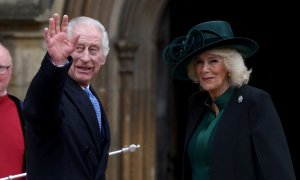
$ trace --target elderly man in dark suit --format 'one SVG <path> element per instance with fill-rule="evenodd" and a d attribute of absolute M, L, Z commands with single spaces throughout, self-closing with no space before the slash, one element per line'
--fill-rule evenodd
<path fill-rule="evenodd" d="M 55 14 L 49 20 L 49 27 L 44 29 L 44 37 L 48 50 L 42 62 L 39 70 L 33 79 L 26 95 L 23 114 L 25 119 L 26 131 L 25 139 L 26 143 L 27 169 L 27 180 L 64 180 L 68 179 L 87 180 L 104 180 L 108 159 L 108 152 L 110 144 L 110 133 L 108 121 L 100 101 L 90 83 L 93 78 L 104 64 L 109 51 L 109 42 L 107 32 L 101 23 L 94 19 L 87 17 L 78 17 L 68 22 L 68 16 L 64 14 L 61 25 L 59 15 Z"/>

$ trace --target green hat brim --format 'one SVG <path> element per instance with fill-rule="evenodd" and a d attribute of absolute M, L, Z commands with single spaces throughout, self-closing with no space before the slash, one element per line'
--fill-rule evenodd
<path fill-rule="evenodd" d="M 247 58 L 255 54 L 259 47 L 259 45 L 254 41 L 250 39 L 246 38 L 239 37 L 235 37 L 233 38 L 223 39 L 206 45 L 188 54 L 184 57 L 176 64 L 175 64 L 173 68 L 172 73 L 173 78 L 180 80 L 190 80 L 190 79 L 187 74 L 187 67 L 194 57 L 204 52 L 205 51 L 210 49 L 223 47 L 235 49 L 240 52 L 243 57 L 243 58 Z M 168 49 L 166 49 L 164 53 L 168 55 Z"/>

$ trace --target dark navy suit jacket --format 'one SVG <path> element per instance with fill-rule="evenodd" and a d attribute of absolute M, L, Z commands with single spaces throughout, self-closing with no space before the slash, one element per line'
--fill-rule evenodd
<path fill-rule="evenodd" d="M 215 128 L 213 137 L 210 139 L 211 145 L 210 157 L 211 163 L 211 180 L 259 180 L 263 179 L 268 180 L 294 180 L 296 179 L 288 146 L 282 125 L 269 94 L 259 89 L 247 85 L 236 89 L 221 118 Z M 187 153 L 188 143 L 197 126 L 206 112 L 208 107 L 204 105 L 209 93 L 203 92 L 198 92 L 191 96 L 189 104 L 190 111 L 187 124 L 187 128 L 184 148 L 183 169 L 183 180 L 191 180 L 191 169 Z"/>
<path fill-rule="evenodd" d="M 31 83 L 24 101 L 24 108 L 23 113 L 25 120 L 26 129 L 25 133 L 26 149 L 26 156 L 27 180 L 104 180 L 108 161 L 108 152 L 110 144 L 110 133 L 108 121 L 103 108 L 101 107 L 103 128 L 105 135 L 101 137 L 96 115 L 92 105 L 88 97 L 79 85 L 67 75 L 73 59 L 70 58 L 71 63 L 62 67 L 57 67 L 53 65 L 48 54 L 46 54 L 39 70 Z M 96 97 L 94 90 L 90 87 L 91 90 Z"/>

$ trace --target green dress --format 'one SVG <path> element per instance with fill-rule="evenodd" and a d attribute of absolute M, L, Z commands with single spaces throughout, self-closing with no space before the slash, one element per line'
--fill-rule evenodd
<path fill-rule="evenodd" d="M 219 97 L 218 97 L 214 103 L 218 106 L 219 112 L 216 117 L 212 110 L 207 112 L 204 116 L 201 122 L 198 126 L 191 139 L 188 146 L 188 155 L 191 167 L 192 167 L 192 180 L 211 180 L 210 159 L 210 147 L 211 149 L 210 138 L 212 137 L 213 131 L 216 125 L 221 118 L 225 108 L 229 101 L 233 93 L 233 88 L 229 88 Z"/>

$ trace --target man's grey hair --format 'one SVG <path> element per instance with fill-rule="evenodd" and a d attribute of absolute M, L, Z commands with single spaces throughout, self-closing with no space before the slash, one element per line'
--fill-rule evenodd
<path fill-rule="evenodd" d="M 95 25 L 95 27 L 99 28 L 100 32 L 102 32 L 103 37 L 102 38 L 102 44 L 103 54 L 106 58 L 108 54 L 110 49 L 109 45 L 109 41 L 108 34 L 104 26 L 97 20 L 89 17 L 83 16 L 79 16 L 81 17 L 78 17 L 71 19 L 68 25 L 68 36 L 69 38 L 72 37 L 73 30 L 75 25 L 80 24 L 82 23 Z"/>

